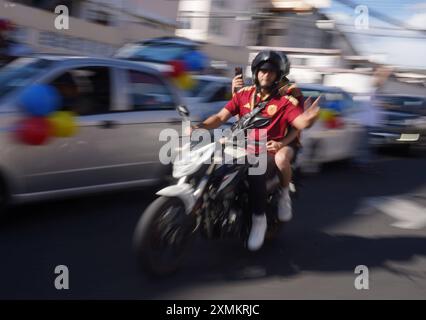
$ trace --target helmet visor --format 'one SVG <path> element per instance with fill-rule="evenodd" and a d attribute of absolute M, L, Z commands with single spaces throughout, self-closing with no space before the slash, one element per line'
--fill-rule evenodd
<path fill-rule="evenodd" d="M 259 70 L 266 71 L 277 71 L 277 69 L 278 69 L 276 65 L 270 62 L 266 62 L 260 65 Z"/>

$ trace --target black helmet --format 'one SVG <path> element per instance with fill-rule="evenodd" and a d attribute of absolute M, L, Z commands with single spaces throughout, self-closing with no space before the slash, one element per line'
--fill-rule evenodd
<path fill-rule="evenodd" d="M 260 67 L 266 63 L 269 65 L 275 66 L 277 73 L 277 78 L 276 83 L 280 82 L 283 78 L 289 74 L 290 67 L 290 63 L 287 57 L 284 53 L 273 51 L 260 51 L 253 60 L 251 65 L 252 77 L 257 87 L 258 85 L 257 76 L 258 70 L 259 72 Z"/>

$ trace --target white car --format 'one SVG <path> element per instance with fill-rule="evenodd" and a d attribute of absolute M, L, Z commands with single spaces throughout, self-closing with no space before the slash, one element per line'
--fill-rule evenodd
<path fill-rule="evenodd" d="M 316 85 L 299 85 L 305 98 L 310 97 L 314 99 L 321 95 L 320 105 L 323 110 L 333 110 L 337 115 L 337 122 L 329 123 L 321 118 L 309 129 L 302 131 L 301 142 L 303 147 L 298 158 L 298 164 L 303 171 L 308 172 L 316 172 L 320 170 L 322 164 L 342 160 L 354 158 L 357 155 L 361 141 L 365 136 L 363 127 L 351 119 L 351 115 L 355 110 L 351 95 L 345 91 L 339 88 Z"/>
<path fill-rule="evenodd" d="M 220 111 L 232 97 L 231 87 L 232 85 L 232 79 L 225 77 L 209 75 L 196 75 L 194 77 L 197 85 L 191 90 L 183 92 L 183 96 L 184 102 L 191 114 L 204 119 Z M 233 117 L 228 120 L 227 125 L 230 125 L 236 121 L 237 118 Z"/>

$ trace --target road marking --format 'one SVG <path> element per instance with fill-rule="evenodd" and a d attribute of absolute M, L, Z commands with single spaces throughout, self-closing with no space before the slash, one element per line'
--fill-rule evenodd
<path fill-rule="evenodd" d="M 401 197 L 373 197 L 364 199 L 359 209 L 354 214 L 361 215 L 369 214 L 373 213 L 369 209 L 373 208 L 397 220 L 393 223 L 391 225 L 398 228 L 417 230 L 426 227 L 426 207 L 419 204 L 414 201 L 405 199 Z"/>

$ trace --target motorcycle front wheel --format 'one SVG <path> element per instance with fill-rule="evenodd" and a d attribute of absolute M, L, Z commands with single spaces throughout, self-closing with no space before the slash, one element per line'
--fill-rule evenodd
<path fill-rule="evenodd" d="M 162 276 L 170 274 L 176 271 L 182 262 L 187 247 L 192 237 L 195 226 L 195 220 L 193 216 L 186 214 L 184 204 L 179 198 L 162 196 L 150 204 L 141 217 L 134 232 L 133 245 L 139 262 L 142 268 L 151 275 Z"/>

